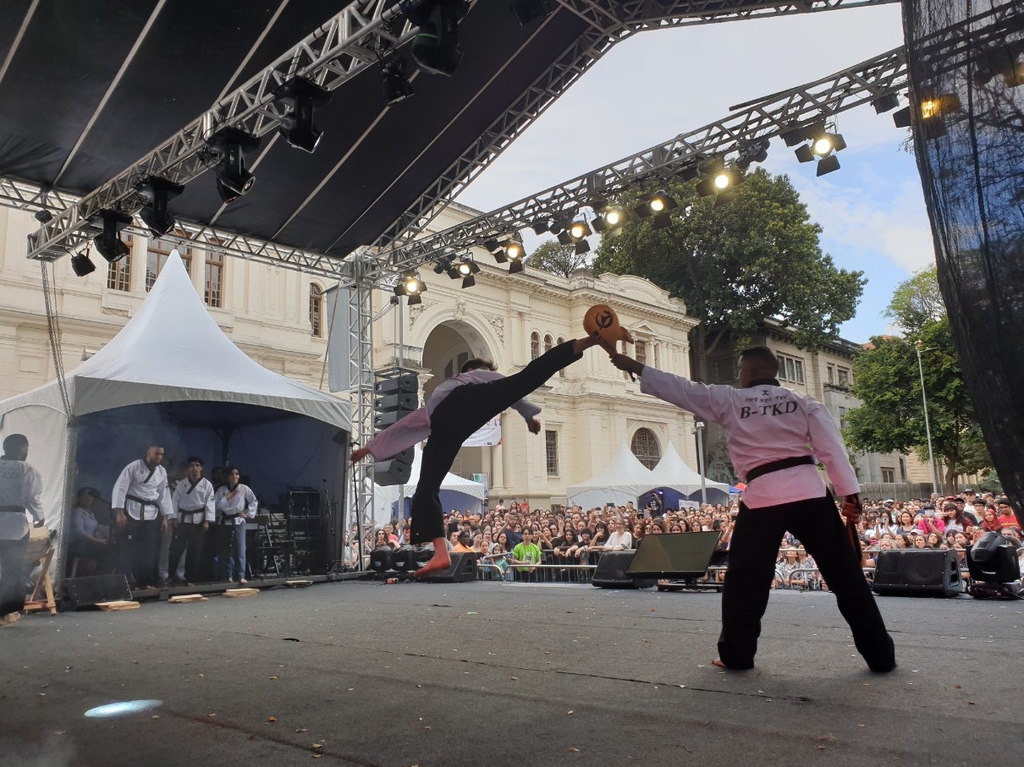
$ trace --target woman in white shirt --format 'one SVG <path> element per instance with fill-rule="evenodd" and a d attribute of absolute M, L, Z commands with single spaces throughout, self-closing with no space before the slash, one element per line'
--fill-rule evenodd
<path fill-rule="evenodd" d="M 240 482 L 240 470 L 236 467 L 229 467 L 227 474 L 227 484 L 217 490 L 215 496 L 215 507 L 218 533 L 217 537 L 219 568 L 223 578 L 228 581 L 237 581 L 242 585 L 246 585 L 246 520 L 255 518 L 258 506 L 257 498 L 249 487 Z"/>

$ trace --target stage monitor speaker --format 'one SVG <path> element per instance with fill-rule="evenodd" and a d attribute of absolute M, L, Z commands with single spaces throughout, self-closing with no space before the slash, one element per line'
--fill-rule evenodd
<path fill-rule="evenodd" d="M 401 573 L 411 573 L 418 569 L 420 565 L 417 560 L 416 551 L 412 545 L 404 545 L 395 550 L 392 556 L 392 569 Z"/>
<path fill-rule="evenodd" d="M 1020 564 L 1015 546 L 999 532 L 992 531 L 985 534 L 971 546 L 967 548 L 966 557 L 971 578 L 975 582 L 1003 584 L 1021 580 Z"/>
<path fill-rule="evenodd" d="M 67 610 L 75 611 L 92 607 L 99 603 L 122 600 L 132 600 L 132 595 L 126 576 L 122 574 L 105 575 L 71 578 L 64 579 L 64 606 Z"/>
<path fill-rule="evenodd" d="M 383 546 L 375 549 L 371 552 L 368 566 L 371 571 L 380 574 L 393 570 L 393 551 L 391 546 Z"/>
<path fill-rule="evenodd" d="M 880 551 L 876 561 L 875 575 L 872 588 L 876 594 L 891 596 L 955 596 L 962 593 L 962 584 L 956 552 L 952 550 L 916 550 Z"/>
<path fill-rule="evenodd" d="M 668 578 L 700 577 L 706 572 L 715 553 L 721 533 L 717 531 L 696 532 L 650 535 L 641 538 L 628 569 L 628 576 L 642 576 Z"/>
<path fill-rule="evenodd" d="M 425 577 L 423 581 L 435 583 L 461 583 L 476 580 L 477 564 L 477 553 L 451 553 L 451 564 L 448 569 Z"/>
<path fill-rule="evenodd" d="M 652 587 L 656 584 L 656 579 L 629 576 L 626 572 L 636 552 L 631 551 L 607 551 L 602 553 L 591 581 L 592 585 L 601 588 L 620 588 L 627 589 Z"/>

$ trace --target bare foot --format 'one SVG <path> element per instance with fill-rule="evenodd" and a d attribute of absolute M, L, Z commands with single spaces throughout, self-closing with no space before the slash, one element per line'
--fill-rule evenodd
<path fill-rule="evenodd" d="M 725 669 L 729 668 L 718 658 L 715 658 L 712 662 L 713 665 L 720 668 Z"/>
<path fill-rule="evenodd" d="M 433 557 L 419 569 L 411 573 L 414 577 L 422 578 L 438 571 L 449 569 L 451 562 L 446 546 L 442 546 L 439 548 L 435 547 L 435 553 Z"/>

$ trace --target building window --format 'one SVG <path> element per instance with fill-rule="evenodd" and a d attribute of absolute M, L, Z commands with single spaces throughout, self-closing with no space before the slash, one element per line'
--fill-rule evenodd
<path fill-rule="evenodd" d="M 222 251 L 209 250 L 206 255 L 204 301 L 210 308 L 222 308 L 223 290 L 224 256 Z"/>
<path fill-rule="evenodd" d="M 540 355 L 540 337 L 538 333 L 535 332 L 531 334 L 531 343 L 530 352 L 531 360 L 537 359 Z"/>
<path fill-rule="evenodd" d="M 109 264 L 108 269 L 107 285 L 108 289 L 112 290 L 128 292 L 131 290 L 131 253 L 117 261 Z"/>
<path fill-rule="evenodd" d="M 839 422 L 840 430 L 845 430 L 847 427 L 847 415 L 848 409 L 845 407 L 838 407 L 839 418 Z"/>
<path fill-rule="evenodd" d="M 309 290 L 309 319 L 311 327 L 311 334 L 316 337 L 323 337 L 323 315 L 324 301 L 323 292 L 320 286 L 315 283 L 311 283 Z"/>
<path fill-rule="evenodd" d="M 849 370 L 845 368 L 839 367 L 837 373 L 838 371 L 838 381 L 839 385 L 844 386 L 848 385 L 850 382 Z"/>
<path fill-rule="evenodd" d="M 148 293 L 159 275 L 171 252 L 178 246 L 170 240 L 161 238 L 148 240 L 145 282 L 145 288 Z M 186 248 L 179 248 L 179 255 L 189 276 L 191 277 L 191 251 Z"/>
<path fill-rule="evenodd" d="M 890 467 L 881 467 L 882 483 L 895 483 L 895 469 Z"/>
<path fill-rule="evenodd" d="M 830 385 L 835 383 L 835 365 L 827 365 L 827 381 Z"/>
<path fill-rule="evenodd" d="M 559 377 L 565 377 L 565 367 L 559 369 Z M 557 341 L 557 345 L 562 345 L 565 341 L 563 337 L 558 337 Z"/>
<path fill-rule="evenodd" d="M 546 429 L 545 434 L 546 460 L 546 471 L 548 476 L 559 476 L 558 461 L 558 435 L 556 431 Z"/>
<path fill-rule="evenodd" d="M 646 341 L 640 340 L 635 340 L 634 349 L 634 354 L 636 361 L 643 365 L 647 365 L 647 345 Z"/>
<path fill-rule="evenodd" d="M 899 458 L 899 465 L 901 481 L 906 483 L 907 479 L 907 469 L 905 457 L 901 456 Z"/>
<path fill-rule="evenodd" d="M 801 384 L 805 382 L 803 363 L 804 361 L 780 355 L 777 355 L 779 363 L 779 372 L 778 377 L 780 381 L 786 381 Z"/>
<path fill-rule="evenodd" d="M 552 336 L 548 334 L 544 338 L 544 351 L 545 353 L 551 350 L 554 344 Z"/>
<path fill-rule="evenodd" d="M 660 449 L 656 438 L 653 432 L 646 428 L 640 428 L 634 435 L 631 442 L 631 451 L 642 464 L 649 469 L 654 469 L 660 460 L 661 456 Z"/>

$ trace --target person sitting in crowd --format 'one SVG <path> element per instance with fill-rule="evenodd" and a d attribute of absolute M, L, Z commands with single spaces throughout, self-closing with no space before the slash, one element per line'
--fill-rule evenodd
<path fill-rule="evenodd" d="M 455 534 L 452 551 L 455 553 L 471 553 L 474 551 L 471 533 L 467 531 L 462 531 Z"/>
<path fill-rule="evenodd" d="M 83 487 L 76 493 L 76 503 L 71 512 L 70 519 L 68 556 L 89 560 L 91 565 L 89 568 L 78 567 L 75 575 L 97 575 L 111 573 L 116 563 L 116 554 L 109 525 L 99 523 L 93 510 L 100 497 L 99 491 L 91 487 Z"/>
<path fill-rule="evenodd" d="M 623 551 L 633 548 L 633 544 L 632 535 L 626 529 L 625 521 L 621 518 L 616 520 L 613 524 L 614 529 L 608 537 L 606 541 L 601 548 L 605 551 Z"/>

